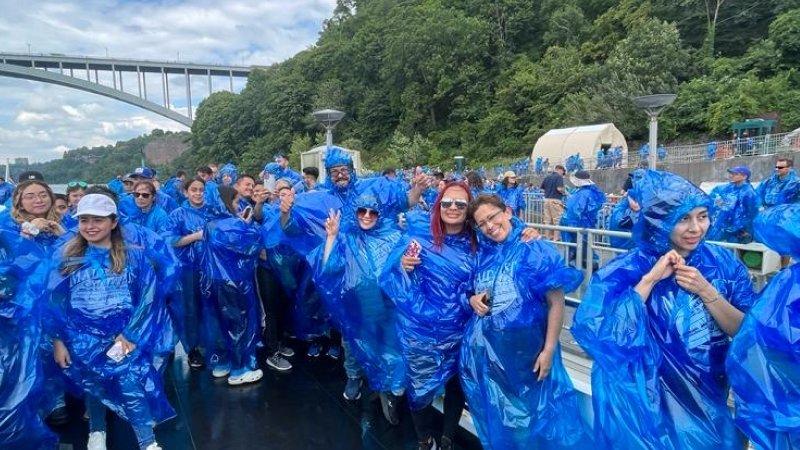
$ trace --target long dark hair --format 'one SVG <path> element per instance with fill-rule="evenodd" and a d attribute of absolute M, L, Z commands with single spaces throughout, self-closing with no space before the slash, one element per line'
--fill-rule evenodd
<path fill-rule="evenodd" d="M 458 188 L 462 189 L 466 192 L 468 203 L 472 202 L 473 198 L 469 187 L 464 181 L 449 181 L 439 193 L 433 205 L 432 204 L 430 227 L 434 246 L 441 247 L 444 241 L 445 233 L 445 225 L 441 218 L 441 210 L 440 205 L 445 193 L 451 188 Z M 468 234 L 471 242 L 472 249 L 474 252 L 477 246 L 477 241 L 474 231 L 465 220 L 463 232 Z"/>
<path fill-rule="evenodd" d="M 218 189 L 219 193 L 224 205 L 231 214 L 236 215 L 236 206 L 233 202 L 238 192 L 233 187 L 222 185 L 220 185 Z"/>

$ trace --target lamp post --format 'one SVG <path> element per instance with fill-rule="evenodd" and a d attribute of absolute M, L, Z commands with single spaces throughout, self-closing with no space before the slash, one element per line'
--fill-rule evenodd
<path fill-rule="evenodd" d="M 321 124 L 322 124 L 326 131 L 326 146 L 330 148 L 333 144 L 333 130 L 346 114 L 344 112 L 332 109 L 322 109 L 324 110 L 319 110 L 312 113 L 313 117 Z"/>
<path fill-rule="evenodd" d="M 644 109 L 650 119 L 649 128 L 649 145 L 650 149 L 648 154 L 649 166 L 650 169 L 655 169 L 657 160 L 657 145 L 658 123 L 658 116 L 662 110 L 675 101 L 677 94 L 655 94 L 632 98 L 637 107 Z"/>

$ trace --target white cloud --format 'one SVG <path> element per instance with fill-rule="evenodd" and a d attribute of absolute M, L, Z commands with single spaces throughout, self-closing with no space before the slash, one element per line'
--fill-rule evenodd
<path fill-rule="evenodd" d="M 32 52 L 103 56 L 140 59 L 191 61 L 201 63 L 267 65 L 283 60 L 313 44 L 324 21 L 335 7 L 335 0 L 235 0 L 223 2 L 208 0 L 175 0 L 166 2 L 87 0 L 31 1 L 23 9 L 14 0 L 0 0 L 0 51 L 28 53 L 28 42 Z M 186 130 L 184 126 L 157 115 L 111 99 L 59 86 L 0 77 L 0 158 L 26 156 L 35 161 L 60 157 L 64 148 L 110 144 L 146 133 L 155 128 L 167 130 Z M 186 113 L 185 82 L 183 76 L 170 76 L 170 102 L 176 111 Z M 196 108 L 208 93 L 207 78 L 192 77 L 192 108 Z M 152 73 L 147 80 L 148 99 L 163 105 L 160 78 Z M 137 94 L 136 77 L 124 75 L 123 83 L 126 92 Z M 214 77 L 214 90 L 228 89 L 228 79 Z M 112 85 L 111 76 L 100 74 L 101 83 Z M 242 89 L 244 80 L 236 80 L 235 90 Z"/>

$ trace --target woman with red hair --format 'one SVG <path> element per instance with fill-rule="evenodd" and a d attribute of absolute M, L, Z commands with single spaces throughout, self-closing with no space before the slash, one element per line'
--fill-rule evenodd
<path fill-rule="evenodd" d="M 458 356 L 465 325 L 470 316 L 467 292 L 469 288 L 476 242 L 474 231 L 467 224 L 467 208 L 472 198 L 469 187 L 464 182 L 448 182 L 431 207 L 429 228 L 426 220 L 409 220 L 408 232 L 395 247 L 388 259 L 380 279 L 382 291 L 397 304 L 400 341 L 406 367 L 406 390 L 420 449 L 437 448 L 434 439 L 439 441 L 438 449 L 450 449 L 464 405 L 464 396 L 458 379 Z M 444 409 L 444 425 L 441 434 L 435 433 L 432 401 L 441 388 L 445 390 Z"/>

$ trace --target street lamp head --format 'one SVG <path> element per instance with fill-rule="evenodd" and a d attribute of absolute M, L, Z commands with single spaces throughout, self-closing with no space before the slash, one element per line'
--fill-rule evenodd
<path fill-rule="evenodd" d="M 652 95 L 641 96 L 633 98 L 634 104 L 638 107 L 644 109 L 649 112 L 656 112 L 674 102 L 677 96 L 676 94 L 654 94 Z"/>
<path fill-rule="evenodd" d="M 332 109 L 325 109 L 321 110 L 315 111 L 312 114 L 315 119 L 319 122 L 326 128 L 332 128 L 336 126 L 342 119 L 345 115 L 344 112 Z"/>

